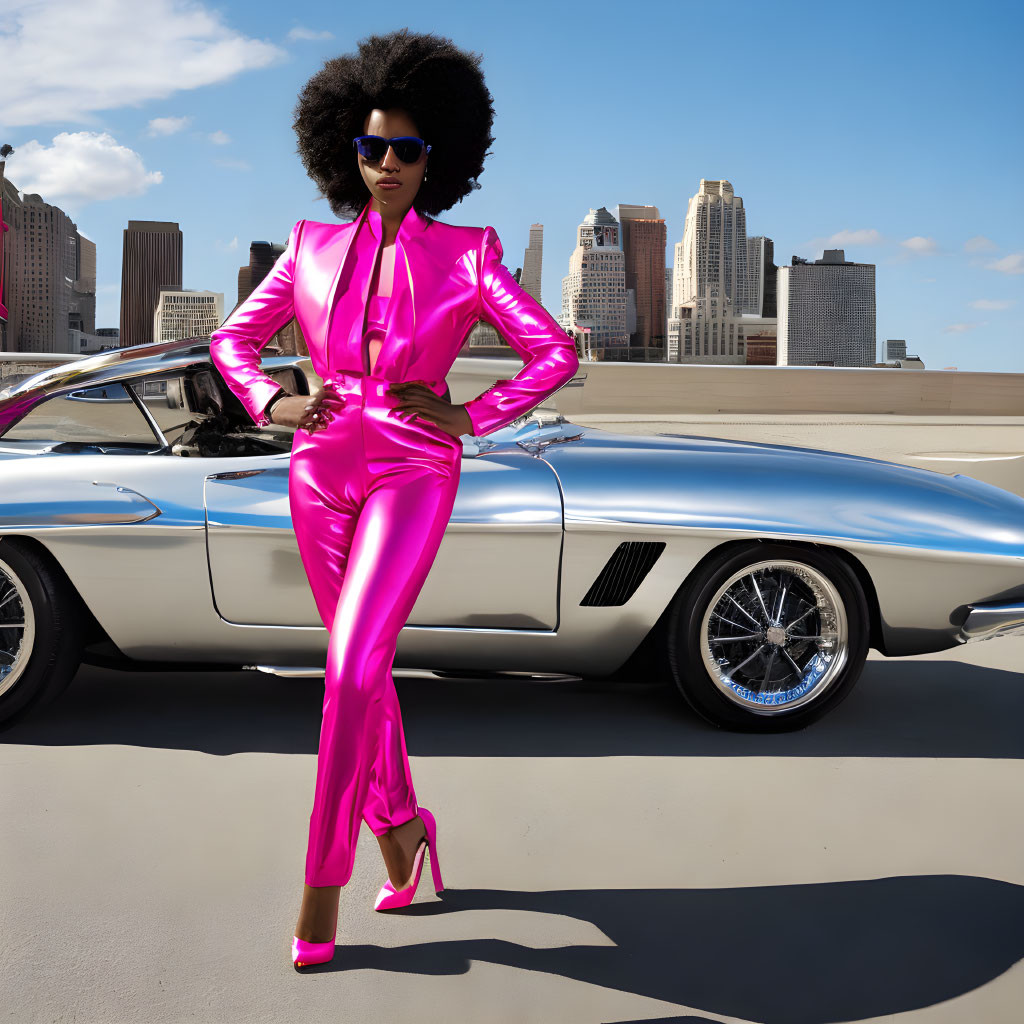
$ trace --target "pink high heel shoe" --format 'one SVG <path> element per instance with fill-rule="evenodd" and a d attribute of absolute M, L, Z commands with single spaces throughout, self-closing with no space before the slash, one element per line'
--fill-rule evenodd
<path fill-rule="evenodd" d="M 421 807 L 418 813 L 424 823 L 427 835 L 418 847 L 414 861 L 414 872 L 412 884 L 396 891 L 389 878 L 380 889 L 373 908 L 378 911 L 408 906 L 412 901 L 418 886 L 424 859 L 429 849 L 431 871 L 435 892 L 439 893 L 444 889 L 436 850 L 436 823 L 432 813 Z"/>
<path fill-rule="evenodd" d="M 301 973 L 303 968 L 328 962 L 333 958 L 335 950 L 335 937 L 327 942 L 313 942 L 302 940 L 293 935 L 292 946 L 292 958 L 295 969 Z"/>

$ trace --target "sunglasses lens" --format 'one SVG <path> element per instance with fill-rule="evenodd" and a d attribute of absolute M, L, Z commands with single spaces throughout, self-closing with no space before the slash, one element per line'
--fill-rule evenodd
<path fill-rule="evenodd" d="M 404 163 L 414 163 L 418 161 L 422 152 L 424 143 L 420 139 L 413 137 L 406 137 L 394 138 L 389 140 L 378 136 L 364 136 L 356 139 L 355 143 L 358 153 L 366 159 L 372 162 L 377 162 L 383 159 L 387 151 L 389 145 L 391 145 L 397 158 Z"/>
<path fill-rule="evenodd" d="M 413 163 L 418 160 L 422 149 L 422 144 L 419 139 L 406 138 L 404 139 L 396 139 L 391 142 L 395 153 L 399 160 L 405 163 Z"/>
<path fill-rule="evenodd" d="M 388 143 L 385 139 L 375 136 L 367 136 L 356 139 L 356 146 L 358 153 L 366 159 L 372 161 L 378 161 L 383 158 L 386 152 Z"/>

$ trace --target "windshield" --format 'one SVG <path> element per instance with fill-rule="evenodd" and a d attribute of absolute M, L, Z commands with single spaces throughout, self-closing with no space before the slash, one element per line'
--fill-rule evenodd
<path fill-rule="evenodd" d="M 255 426 L 233 395 L 226 395 L 211 369 L 193 369 L 169 373 L 156 373 L 125 381 L 113 381 L 47 394 L 37 387 L 0 400 L 0 442 L 5 450 L 38 453 L 171 454 L 203 457 L 274 454 L 291 450 L 294 428 L 276 424 Z M 289 391 L 297 390 L 297 375 L 293 367 L 283 367 L 269 373 Z"/>

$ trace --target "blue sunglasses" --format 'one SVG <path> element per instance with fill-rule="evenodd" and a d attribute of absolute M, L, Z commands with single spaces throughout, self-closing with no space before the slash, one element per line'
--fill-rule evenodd
<path fill-rule="evenodd" d="M 377 162 L 383 159 L 390 145 L 399 160 L 403 163 L 410 164 L 418 161 L 424 148 L 428 155 L 432 147 L 426 144 L 422 138 L 407 136 L 395 137 L 388 139 L 375 135 L 365 135 L 354 138 L 353 144 L 359 154 L 372 162 Z"/>

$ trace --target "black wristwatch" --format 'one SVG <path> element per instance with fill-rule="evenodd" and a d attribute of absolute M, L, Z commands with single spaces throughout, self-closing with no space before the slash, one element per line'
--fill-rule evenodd
<path fill-rule="evenodd" d="M 274 405 L 282 398 L 287 396 L 288 392 L 282 387 L 273 395 L 264 408 L 264 414 L 270 422 L 272 419 L 272 410 Z"/>

